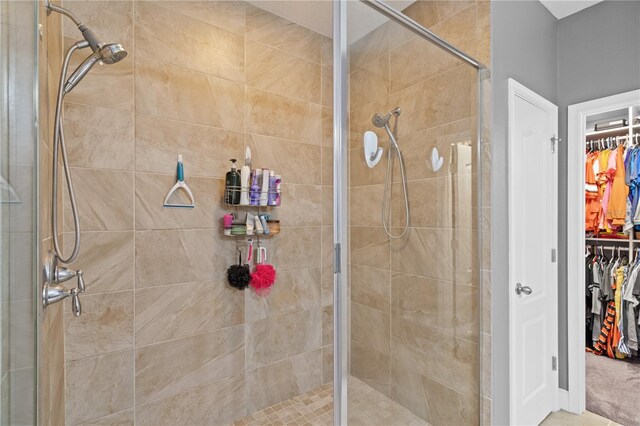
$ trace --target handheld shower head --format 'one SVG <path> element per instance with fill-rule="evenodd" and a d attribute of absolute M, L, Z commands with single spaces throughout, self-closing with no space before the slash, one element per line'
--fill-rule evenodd
<path fill-rule="evenodd" d="M 398 119 L 401 113 L 401 109 L 398 106 L 385 115 L 377 113 L 373 115 L 372 122 L 375 127 L 384 128 L 389 137 L 389 142 L 390 146 L 387 152 L 387 170 L 384 189 L 382 208 L 382 221 L 385 232 L 390 239 L 397 239 L 401 238 L 406 234 L 409 227 L 409 208 L 406 177 L 404 169 L 402 154 L 396 139 Z M 404 199 L 405 223 L 403 231 L 399 234 L 393 234 L 391 230 L 390 215 L 392 190 L 391 192 L 393 173 L 393 157 L 397 158 L 402 180 L 402 190 Z M 390 127 L 390 119 L 395 116 L 394 126 L 393 131 Z"/>
<path fill-rule="evenodd" d="M 372 122 L 375 127 L 382 128 L 388 125 L 389 122 L 391 117 L 391 114 L 387 114 L 383 116 L 377 113 L 375 114 L 374 114 L 372 118 Z"/>
<path fill-rule="evenodd" d="M 76 43 L 76 48 L 83 48 L 90 47 L 93 53 L 79 65 L 66 82 L 63 93 L 68 93 L 74 88 L 98 61 L 109 65 L 119 62 L 127 56 L 127 52 L 121 44 L 115 43 L 104 44 L 100 42 L 95 33 L 79 20 L 79 18 L 70 11 L 60 6 L 55 5 L 47 1 L 47 15 L 53 11 L 60 13 L 70 18 L 78 28 L 82 35 L 85 41 Z"/>
<path fill-rule="evenodd" d="M 127 56 L 127 52 L 120 44 L 114 43 L 105 45 L 101 45 L 99 49 L 86 58 L 74 71 L 68 79 L 64 87 L 64 94 L 69 93 L 85 76 L 93 67 L 97 63 L 101 61 L 105 64 L 114 64 L 122 60 Z"/>
<path fill-rule="evenodd" d="M 398 117 L 401 113 L 401 108 L 397 107 L 391 111 L 383 116 L 378 113 L 373 115 L 372 120 L 373 125 L 379 128 L 383 128 L 389 125 L 390 120 L 392 116 Z"/>
<path fill-rule="evenodd" d="M 93 53 L 83 61 L 74 71 L 68 79 L 64 86 L 63 94 L 69 93 L 85 76 L 91 69 L 100 59 L 99 53 Z"/>
<path fill-rule="evenodd" d="M 128 53 L 122 45 L 118 43 L 109 43 L 111 44 L 101 45 L 99 52 L 101 57 L 101 61 L 105 64 L 114 64 L 122 60 L 126 57 Z"/>

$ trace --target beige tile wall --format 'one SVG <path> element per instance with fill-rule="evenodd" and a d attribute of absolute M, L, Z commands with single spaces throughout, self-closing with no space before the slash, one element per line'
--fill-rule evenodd
<path fill-rule="evenodd" d="M 83 255 L 76 266 L 85 269 L 88 285 L 83 318 L 73 319 L 65 309 L 67 423 L 72 424 L 106 422 L 161 424 L 229 421 L 332 380 L 332 227 L 331 43 L 328 39 L 254 7 L 236 2 L 72 2 L 65 2 L 105 39 L 123 42 L 131 55 L 119 65 L 96 67 L 68 98 L 65 107 L 69 151 L 83 219 Z M 422 136 L 435 138 L 439 147 L 474 136 L 474 78 L 446 56 L 403 31 L 385 27 L 352 50 L 352 142 L 369 127 L 370 114 L 398 105 L 404 108 L 400 129 L 411 194 L 436 192 L 434 202 L 411 198 L 413 230 L 410 246 L 393 246 L 382 236 L 378 213 L 385 167 L 364 171 L 356 142 L 351 157 L 351 206 L 372 204 L 371 208 L 351 208 L 352 310 L 352 373 L 435 424 L 450 422 L 473 423 L 478 411 L 476 401 L 478 332 L 472 304 L 478 287 L 465 271 L 476 262 L 469 251 L 443 272 L 410 260 L 411 252 L 430 250 L 453 239 L 462 246 L 472 243 L 472 230 L 451 234 L 452 216 L 446 209 L 446 180 L 435 176 L 418 162 L 426 154 Z M 283 232 L 268 243 L 280 278 L 269 298 L 239 293 L 224 284 L 224 270 L 233 260 L 233 243 L 222 239 L 218 227 L 222 181 L 231 157 L 242 158 L 245 146 L 251 146 L 255 164 L 280 170 L 286 181 L 285 207 L 276 213 L 283 222 Z M 488 63 L 488 2 L 424 2 L 413 6 L 405 12 Z M 188 181 L 197 196 L 198 207 L 192 211 L 162 209 L 160 202 L 173 180 L 176 153 L 183 153 Z M 488 247 L 483 256 L 483 291 L 488 298 L 490 276 Z M 65 44 L 78 37 L 73 27 L 65 26 Z M 484 320 L 484 347 L 490 347 L 490 325 Z M 456 209 L 458 223 L 473 217 L 464 209 Z M 488 396 L 482 406 L 485 422 L 491 414 Z M 490 201 L 484 196 L 483 217 L 490 218 Z M 445 381 L 442 373 L 451 373 L 451 381 Z"/>
<path fill-rule="evenodd" d="M 468 141 L 474 144 L 477 132 L 476 101 L 476 71 L 394 23 L 387 23 L 350 46 L 350 144 L 351 326 L 351 373 L 435 425 L 478 424 L 480 412 L 485 425 L 490 423 L 489 349 L 490 345 L 489 303 L 484 304 L 482 330 L 479 321 L 478 291 L 488 302 L 490 288 L 489 241 L 483 243 L 483 265 L 478 264 L 476 212 L 477 157 L 474 153 L 471 159 L 473 167 L 454 176 L 448 173 L 451 144 Z M 375 130 L 386 151 L 388 138 L 383 130 L 372 127 L 371 117 L 375 112 L 384 113 L 397 106 L 402 108 L 398 130 L 408 183 L 411 228 L 405 238 L 389 241 L 382 228 L 380 216 L 387 162 L 386 155 L 375 169 L 367 169 L 362 150 L 362 133 L 367 130 Z M 418 1 L 405 10 L 406 14 L 482 62 L 489 65 L 489 1 Z M 404 222 L 404 209 L 399 172 L 395 167 L 391 218 L 394 234 L 400 233 Z M 478 395 L 480 371 L 480 332 L 483 336 L 484 399 L 481 412 Z M 429 165 L 431 150 L 435 146 L 445 158 L 445 166 L 438 172 L 432 171 Z M 485 146 L 483 185 L 489 187 L 488 126 L 484 126 Z M 482 198 L 483 234 L 489 236 L 490 199 Z M 483 282 L 479 283 L 474 272 L 481 269 Z"/>
<path fill-rule="evenodd" d="M 84 269 L 88 292 L 82 298 L 84 313 L 73 319 L 65 306 L 66 418 L 68 424 L 222 424 L 317 387 L 332 378 L 331 213 L 331 59 L 327 38 L 243 2 L 177 1 L 71 1 L 64 2 L 106 41 L 118 41 L 126 47 L 130 56 L 116 65 L 97 66 L 66 99 L 65 109 L 68 146 L 83 231 L 82 255 L 74 266 Z M 252 148 L 254 166 L 267 167 L 281 173 L 285 182 L 283 206 L 272 213 L 282 221 L 282 232 L 268 240 L 269 255 L 279 274 L 270 297 L 263 298 L 250 291 L 240 292 L 226 285 L 225 270 L 235 259 L 235 243 L 220 234 L 220 217 L 229 210 L 221 205 L 223 182 L 231 158 L 243 159 L 245 146 Z M 176 154 L 184 155 L 186 179 L 196 197 L 196 209 L 162 209 L 163 198 L 174 182 Z M 78 38 L 77 29 L 64 24 L 65 46 Z M 65 210 L 65 232 L 73 229 L 69 210 Z"/>
<path fill-rule="evenodd" d="M 39 104 L 40 196 L 39 202 L 41 243 L 40 252 L 41 258 L 39 263 L 43 264 L 48 251 L 52 249 L 51 208 L 51 181 L 53 134 L 54 118 L 58 84 L 63 55 L 62 17 L 58 14 L 46 15 L 46 9 L 43 2 L 38 2 L 38 10 L 39 22 L 42 26 L 38 47 L 39 58 Z M 39 311 L 40 327 L 38 402 L 39 423 L 43 425 L 58 425 L 65 424 L 65 408 L 64 315 L 64 308 L 62 304 L 55 304 Z M 62 214 L 59 214 L 59 229 L 62 230 Z M 62 213 L 62 206 L 58 212 Z"/>

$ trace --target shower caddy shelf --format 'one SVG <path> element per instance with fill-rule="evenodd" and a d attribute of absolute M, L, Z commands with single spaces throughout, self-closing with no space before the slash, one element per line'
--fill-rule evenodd
<path fill-rule="evenodd" d="M 241 191 L 241 187 L 231 186 L 232 187 L 225 188 L 222 200 L 223 205 L 230 207 L 236 208 L 237 210 L 242 209 L 249 214 L 251 209 L 254 209 L 256 217 L 262 214 L 269 214 L 270 210 L 276 208 L 281 207 L 282 201 L 282 189 L 278 190 L 269 190 L 267 195 L 279 195 L 281 205 L 244 205 L 228 203 L 227 201 L 232 193 Z M 234 238 L 237 240 L 240 238 L 256 238 L 258 241 L 263 238 L 270 238 L 280 233 L 279 228 L 277 232 L 266 234 L 263 233 L 259 234 L 254 231 L 253 235 L 245 234 L 236 234 L 226 235 L 223 231 L 222 235 L 227 238 Z"/>
<path fill-rule="evenodd" d="M 222 200 L 223 204 L 227 206 L 233 207 L 246 208 L 272 208 L 281 207 L 281 205 L 245 205 L 229 203 L 228 204 L 227 200 L 232 194 L 236 192 L 241 193 L 241 187 L 237 186 L 231 186 L 224 189 L 224 194 Z M 269 195 L 278 196 L 282 203 L 282 197 L 283 193 L 282 189 L 278 190 L 274 189 L 269 189 L 267 192 L 267 198 Z"/>

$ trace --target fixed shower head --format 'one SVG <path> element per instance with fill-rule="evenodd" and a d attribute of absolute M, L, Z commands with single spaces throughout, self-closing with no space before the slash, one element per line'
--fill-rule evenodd
<path fill-rule="evenodd" d="M 127 53 L 121 44 L 114 43 L 104 45 L 100 45 L 98 50 L 93 53 L 82 62 L 71 75 L 64 86 L 64 93 L 67 94 L 80 82 L 96 63 L 101 61 L 105 64 L 114 64 L 120 61 L 126 57 Z"/>

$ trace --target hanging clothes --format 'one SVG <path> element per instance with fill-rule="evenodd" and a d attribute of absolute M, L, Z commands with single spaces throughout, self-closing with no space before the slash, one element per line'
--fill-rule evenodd
<path fill-rule="evenodd" d="M 635 230 L 640 231 L 640 148 L 636 146 L 626 146 L 624 137 L 612 137 L 604 140 L 596 141 L 598 146 L 594 147 L 594 142 L 589 143 L 589 149 L 585 157 L 585 229 L 588 236 L 595 236 L 607 238 L 627 238 Z"/>
<path fill-rule="evenodd" d="M 637 356 L 640 348 L 639 338 L 640 334 L 640 262 L 637 255 L 634 264 L 628 264 L 628 258 L 619 254 L 615 256 L 613 248 L 611 259 L 607 258 L 601 248 L 599 254 L 597 249 L 585 257 L 586 325 L 587 350 L 598 355 L 605 355 L 611 358 L 621 359 L 632 356 Z"/>
<path fill-rule="evenodd" d="M 640 351 L 640 247 L 633 263 L 629 263 L 627 256 L 621 255 L 622 248 L 614 243 L 608 258 L 600 242 L 597 247 L 585 255 L 585 308 L 586 348 L 593 353 L 619 359 L 636 356 Z M 585 228 L 587 235 L 599 238 L 628 240 L 633 231 L 640 231 L 640 146 L 626 137 L 611 137 L 589 142 L 585 160 Z"/>
<path fill-rule="evenodd" d="M 602 151 L 598 157 L 597 181 L 599 186 L 599 193 L 601 206 L 601 210 L 599 228 L 606 230 L 606 222 L 605 220 L 607 212 L 611 186 L 611 182 L 615 174 L 615 170 L 610 170 L 610 156 L 611 152 L 609 149 Z M 615 161 L 612 166 L 615 167 Z"/>
<path fill-rule="evenodd" d="M 585 228 L 587 232 L 591 232 L 597 234 L 599 230 L 600 216 L 601 208 L 597 182 L 596 181 L 596 173 L 594 173 L 594 163 L 598 161 L 599 152 L 587 153 L 587 159 L 585 165 L 585 197 L 586 201 L 585 212 Z"/>
<path fill-rule="evenodd" d="M 628 186 L 626 185 L 625 178 L 624 156 L 625 146 L 619 146 L 610 156 L 615 162 L 614 169 L 608 169 L 614 172 L 613 178 L 610 181 L 610 194 L 608 206 L 606 213 L 608 224 L 611 229 L 616 229 L 621 228 L 625 223 L 626 211 L 626 202 L 629 192 Z"/>

